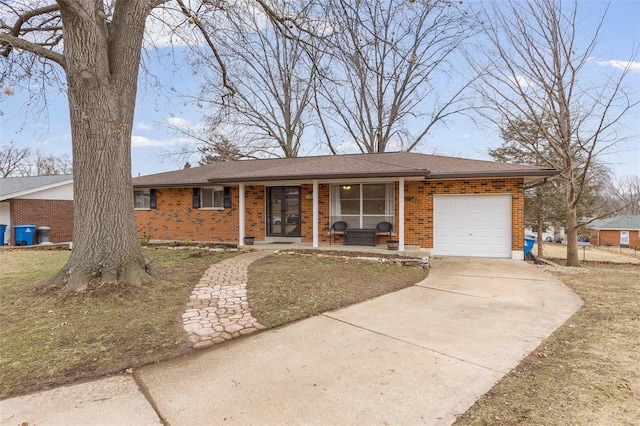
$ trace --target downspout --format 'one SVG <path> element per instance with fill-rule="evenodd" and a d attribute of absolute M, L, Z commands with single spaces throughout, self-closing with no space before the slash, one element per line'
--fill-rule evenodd
<path fill-rule="evenodd" d="M 319 248 L 319 226 L 318 228 L 319 214 L 318 212 L 319 208 L 319 189 L 318 180 L 314 178 L 313 183 L 313 195 L 312 193 L 313 201 L 313 215 L 312 219 L 313 225 L 313 248 Z"/>
<path fill-rule="evenodd" d="M 239 187 L 239 241 L 238 246 L 244 246 L 245 228 L 245 184 L 240 182 Z"/>
<path fill-rule="evenodd" d="M 404 177 L 399 177 L 399 207 L 398 230 L 398 238 L 399 242 L 398 251 L 405 251 L 404 231 L 405 213 L 405 205 L 404 184 L 405 182 Z"/>

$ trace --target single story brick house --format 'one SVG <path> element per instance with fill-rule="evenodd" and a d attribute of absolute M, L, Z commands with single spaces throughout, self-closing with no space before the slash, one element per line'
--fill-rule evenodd
<path fill-rule="evenodd" d="M 256 242 L 284 242 L 309 243 L 312 247 L 344 241 L 344 235 L 332 235 L 333 224 L 339 221 L 347 223 L 347 235 L 357 235 L 361 230 L 364 237 L 381 222 L 392 223 L 392 237 L 375 235 L 374 245 L 391 238 L 399 241 L 399 251 L 410 245 L 434 255 L 488 257 L 522 259 L 524 236 L 524 186 L 558 174 L 556 170 L 526 165 L 519 165 L 406 152 L 385 153 L 232 161 L 133 178 L 137 232 L 155 240 L 173 240 L 234 242 L 243 245 L 245 236 L 255 237 Z"/>
<path fill-rule="evenodd" d="M 595 244 L 599 246 L 604 245 L 640 247 L 640 215 L 631 215 L 627 216 L 619 216 L 596 220 L 587 226 L 596 231 L 596 239 Z"/>
<path fill-rule="evenodd" d="M 4 244 L 11 244 L 13 240 L 13 225 L 33 225 L 37 227 L 46 226 L 50 228 L 49 241 L 54 242 L 71 242 L 73 237 L 73 175 L 53 175 L 48 176 L 11 177 L 0 178 L 0 224 L 7 225 Z"/>

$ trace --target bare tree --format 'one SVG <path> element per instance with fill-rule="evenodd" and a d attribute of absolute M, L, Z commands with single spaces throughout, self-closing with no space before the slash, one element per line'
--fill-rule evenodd
<path fill-rule="evenodd" d="M 118 281 L 138 286 L 150 279 L 150 263 L 137 241 L 131 183 L 131 135 L 141 52 L 146 20 L 153 8 L 166 0 L 58 0 L 44 3 L 26 0 L 1 3 L 0 8 L 0 54 L 6 58 L 2 64 L 10 64 L 1 74 L 17 79 L 21 76 L 16 70 L 20 68 L 31 74 L 63 73 L 65 80 L 71 120 L 74 181 L 74 248 L 67 263 L 53 281 L 68 290 L 80 291 L 86 288 L 90 279 L 110 283 Z"/>
<path fill-rule="evenodd" d="M 578 1 L 572 3 L 554 0 L 528 0 L 495 3 L 482 22 L 484 31 L 489 47 L 478 46 L 469 56 L 474 69 L 482 76 L 475 87 L 484 101 L 483 115 L 503 130 L 524 118 L 537 127 L 549 150 L 543 152 L 536 141 L 527 138 L 524 133 L 519 139 L 522 147 L 536 154 L 544 161 L 544 165 L 561 171 L 560 178 L 565 184 L 567 247 L 567 266 L 579 266 L 577 243 L 578 222 L 577 208 L 585 194 L 587 180 L 593 177 L 591 172 L 597 156 L 621 140 L 618 132 L 622 117 L 638 104 L 624 85 L 637 49 L 622 69 L 600 81 L 590 81 L 587 75 L 606 10 L 595 28 L 589 30 L 579 27 Z"/>
<path fill-rule="evenodd" d="M 465 109 L 461 98 L 468 83 L 463 83 L 456 87 L 451 78 L 455 71 L 448 61 L 461 45 L 471 35 L 470 17 L 462 2 L 415 0 L 374 0 L 368 1 L 326 0 L 326 20 L 333 24 L 333 32 L 327 39 L 327 53 L 331 56 L 323 65 L 331 77 L 322 79 L 316 94 L 318 114 L 331 152 L 337 153 L 340 143 L 345 142 L 344 137 L 336 137 L 331 128 L 337 125 L 348 138 L 347 142 L 355 142 L 361 152 L 384 152 L 391 141 L 398 144 L 394 148 L 409 151 L 415 148 L 436 124 L 442 122 L 451 115 Z"/>
<path fill-rule="evenodd" d="M 30 150 L 27 148 L 18 148 L 12 143 L 0 146 L 0 177 L 5 177 L 18 175 L 19 176 L 23 176 L 28 175 Z"/>
<path fill-rule="evenodd" d="M 317 76 L 316 64 L 320 50 L 313 48 L 314 38 L 307 30 L 292 24 L 283 29 L 281 19 L 271 19 L 275 16 L 287 16 L 291 23 L 307 21 L 310 6 L 294 2 L 272 2 L 270 9 L 266 10 L 255 3 L 244 0 L 236 0 L 228 3 L 224 9 L 224 13 L 201 13 L 199 18 L 203 28 L 215 44 L 218 54 L 226 69 L 227 87 L 221 83 L 222 75 L 218 70 L 220 62 L 210 55 L 208 49 L 198 56 L 198 68 L 206 76 L 201 103 L 213 107 L 205 109 L 208 132 L 235 135 L 233 143 L 238 150 L 248 155 L 273 155 L 285 157 L 296 157 L 299 153 L 304 133 L 311 121 L 312 90 Z M 231 142 L 227 136 L 226 143 Z"/>
<path fill-rule="evenodd" d="M 51 175 L 72 174 L 73 170 L 72 160 L 71 156 L 67 154 L 63 154 L 59 156 L 53 155 L 46 155 L 37 151 L 35 160 L 32 165 L 32 174 L 36 175 L 36 176 Z"/>
<path fill-rule="evenodd" d="M 640 176 L 634 175 L 628 175 L 620 177 L 617 181 L 611 180 L 608 181 L 600 195 L 603 204 L 601 214 L 606 215 L 618 214 L 619 215 L 640 215 Z"/>

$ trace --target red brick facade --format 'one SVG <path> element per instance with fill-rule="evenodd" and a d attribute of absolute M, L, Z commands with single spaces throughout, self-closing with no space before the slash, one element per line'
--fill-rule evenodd
<path fill-rule="evenodd" d="M 19 225 L 34 225 L 37 227 L 44 226 L 51 227 L 49 241 L 53 243 L 70 242 L 73 240 L 73 201 L 69 200 L 50 200 L 28 199 L 13 199 L 8 201 L 10 202 L 10 218 L 12 226 Z M 7 229 L 11 234 L 11 244 L 15 244 L 15 237 L 13 229 Z M 38 244 L 35 235 L 33 244 Z"/>
<path fill-rule="evenodd" d="M 147 210 L 136 210 L 137 225 L 139 234 L 145 233 L 149 238 L 161 240 L 231 242 L 237 242 L 239 233 L 238 224 L 238 187 L 233 187 L 231 193 L 232 207 L 223 209 L 192 209 L 192 188 L 159 188 L 157 195 L 157 209 Z M 450 180 L 432 181 L 409 181 L 405 183 L 405 244 L 429 248 L 433 248 L 433 196 L 441 194 L 512 194 L 512 251 L 523 250 L 524 232 L 524 185 L 522 177 L 505 179 Z M 249 186 L 245 187 L 245 236 L 256 236 L 256 241 L 263 241 L 265 237 L 265 186 Z M 313 237 L 312 215 L 313 211 L 312 184 L 302 184 L 300 193 L 301 213 L 301 242 L 311 242 Z M 330 215 L 330 184 L 319 184 L 319 239 L 321 243 L 329 243 Z M 395 187 L 395 217 L 394 230 L 398 229 L 399 194 L 397 181 Z"/>
<path fill-rule="evenodd" d="M 601 230 L 596 232 L 598 236 L 596 244 L 599 245 L 607 245 L 620 246 L 620 230 Z M 640 231 L 636 230 L 628 230 L 629 236 L 629 247 L 640 247 Z"/>
<path fill-rule="evenodd" d="M 231 208 L 223 209 L 193 209 L 192 204 L 192 188 L 158 188 L 157 193 L 157 209 L 145 210 L 136 210 L 136 221 L 139 235 L 145 234 L 149 239 L 187 241 L 201 241 L 230 242 L 237 241 L 238 235 L 238 188 L 232 188 Z M 247 221 L 247 232 L 249 232 L 249 221 Z"/>

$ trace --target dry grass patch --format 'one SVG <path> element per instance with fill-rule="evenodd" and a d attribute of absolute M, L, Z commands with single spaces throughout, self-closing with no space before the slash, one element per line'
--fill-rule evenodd
<path fill-rule="evenodd" d="M 249 267 L 248 296 L 252 314 L 259 322 L 268 327 L 273 327 L 362 301 L 407 287 L 425 278 L 429 272 L 422 269 L 369 261 L 308 255 L 280 255 L 267 257 L 257 261 Z"/>
<path fill-rule="evenodd" d="M 192 287 L 211 264 L 230 256 L 230 254 L 185 250 L 146 250 L 157 271 L 155 281 L 141 288 L 95 289 L 79 294 L 62 294 L 58 291 L 43 291 L 38 285 L 54 275 L 68 259 L 69 251 L 0 251 L 0 322 L 2 326 L 0 335 L 0 399 L 68 382 L 75 379 L 111 373 L 174 356 L 187 351 L 180 319 Z"/>
<path fill-rule="evenodd" d="M 584 300 L 584 307 L 570 319 L 468 411 L 457 420 L 456 425 L 535 425 L 600 424 L 623 425 L 640 424 L 640 267 L 631 265 L 582 265 L 590 271 L 585 274 L 557 275 Z"/>

